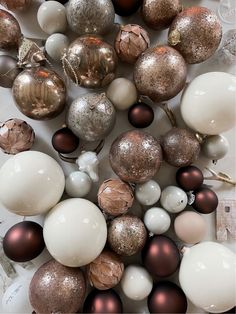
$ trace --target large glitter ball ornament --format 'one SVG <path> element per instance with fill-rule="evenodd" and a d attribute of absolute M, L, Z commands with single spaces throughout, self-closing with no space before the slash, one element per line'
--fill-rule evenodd
<path fill-rule="evenodd" d="M 147 133 L 137 130 L 132 130 L 121 134 L 121 135 L 116 138 L 111 147 L 109 157 L 111 166 L 113 170 L 122 180 L 126 182 L 137 183 L 142 183 L 146 182 L 152 178 L 157 172 L 160 168 L 162 160 L 162 150 L 160 145 L 158 141 L 151 135 Z"/>
<path fill-rule="evenodd" d="M 42 265 L 35 273 L 31 281 L 29 291 L 29 296 L 31 304 L 36 313 L 40 314 L 45 313 L 76 313 L 83 303 L 85 297 L 86 287 L 84 276 L 80 268 L 71 268 L 63 266 L 54 260 L 50 260 L 50 261 Z"/>
<path fill-rule="evenodd" d="M 66 99 L 66 87 L 64 82 L 60 76 L 55 72 L 51 70 L 47 69 L 43 67 L 37 67 L 35 68 L 27 69 L 20 73 L 15 80 L 13 86 L 13 96 L 16 102 L 18 109 L 25 115 L 30 118 L 37 120 L 46 120 L 54 118 L 60 114 L 63 110 L 65 105 Z"/>
<path fill-rule="evenodd" d="M 149 97 L 152 101 L 157 102 L 165 101 L 170 99 L 174 97 L 184 88 L 186 81 L 187 73 L 187 69 L 186 64 L 183 58 L 180 53 L 171 47 L 167 46 L 158 46 L 149 49 L 141 55 L 137 62 L 135 66 L 134 73 L 134 79 L 136 86 L 138 90 L 141 95 Z"/>
<path fill-rule="evenodd" d="M 18 10 L 24 10 L 29 7 L 30 3 L 31 5 L 32 0 L 0 0 L 0 4 L 7 8 L 9 10 L 13 10 L 11 11 Z"/>
<path fill-rule="evenodd" d="M 220 43 L 222 35 L 222 28 L 219 20 L 215 13 L 204 7 L 196 6 L 194 7 L 186 8 L 179 14 L 177 16 L 172 23 L 169 30 L 169 34 L 168 43 L 172 46 L 182 54 L 187 63 L 193 64 L 202 62 L 206 60 L 212 56 L 218 47 Z"/>
<path fill-rule="evenodd" d="M 19 46 L 19 44 L 21 36 L 21 30 L 18 22 L 13 15 L 8 12 L 4 10 L 0 9 L 0 49 L 5 50 L 17 49 Z"/>
<path fill-rule="evenodd" d="M 6 55 L 0 55 L 0 86 L 6 88 L 12 88 L 14 81 L 17 76 L 21 71 L 21 70 L 17 65 L 17 60 L 14 58 L 10 56 Z"/>
<path fill-rule="evenodd" d="M 110 0 L 70 0 L 67 7 L 67 15 L 68 23 L 72 31 L 80 35 L 89 34 L 95 34 L 104 35 L 111 31 L 113 27 L 115 17 L 115 13 L 113 5 Z"/>
<path fill-rule="evenodd" d="M 0 170 L 0 201 L 8 210 L 16 214 L 24 216 L 32 216 L 45 213 L 58 203 L 64 191 L 65 183 L 65 179 L 63 171 L 57 162 L 52 158 L 44 153 L 33 151 L 29 151 L 25 152 L 22 152 L 8 159 L 3 165 Z"/>
<path fill-rule="evenodd" d="M 104 92 L 99 94 L 89 94 L 80 97 L 73 101 L 69 108 L 67 115 L 67 123 L 68 127 L 75 135 L 81 139 L 89 142 L 101 140 L 105 138 L 109 134 L 113 128 L 115 124 L 116 116 L 116 112 L 114 106 L 106 96 Z"/>

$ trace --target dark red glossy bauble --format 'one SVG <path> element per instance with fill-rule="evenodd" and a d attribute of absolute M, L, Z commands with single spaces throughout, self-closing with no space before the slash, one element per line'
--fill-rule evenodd
<path fill-rule="evenodd" d="M 218 205 L 218 198 L 215 192 L 208 188 L 203 187 L 198 189 L 194 192 L 195 198 L 195 200 L 193 204 L 192 205 L 193 208 L 200 213 L 205 214 L 209 214 L 215 211 Z"/>
<path fill-rule="evenodd" d="M 24 221 L 16 224 L 8 230 L 3 240 L 3 249 L 6 256 L 10 259 L 16 262 L 26 262 L 31 260 L 37 257 L 43 250 L 45 246 L 43 235 L 43 228 L 38 224 L 34 222 L 30 221 Z"/>
<path fill-rule="evenodd" d="M 70 0 L 54 0 L 58 2 L 59 2 L 64 5 L 65 4 Z M 49 1 L 51 0 L 47 0 L 45 1 Z"/>
<path fill-rule="evenodd" d="M 143 1 L 144 0 L 112 0 L 115 9 L 115 13 L 121 16 L 128 16 L 134 14 L 140 7 Z"/>
<path fill-rule="evenodd" d="M 176 181 L 177 183 L 183 190 L 188 191 L 193 191 L 199 188 L 200 188 L 203 183 L 204 179 L 202 171 L 198 168 L 194 166 L 185 166 L 187 167 L 183 167 L 179 168 L 176 174 Z"/>
<path fill-rule="evenodd" d="M 67 154 L 71 153 L 77 149 L 79 144 L 79 138 L 76 137 L 70 129 L 66 128 L 59 129 L 61 130 L 56 131 L 52 138 L 52 144 L 55 150 L 60 153 Z"/>
<path fill-rule="evenodd" d="M 154 112 L 152 108 L 148 105 L 141 102 L 140 103 L 134 104 L 129 110 L 128 115 L 128 119 L 131 125 L 132 125 L 137 128 L 145 128 L 151 125 L 154 119 Z"/>

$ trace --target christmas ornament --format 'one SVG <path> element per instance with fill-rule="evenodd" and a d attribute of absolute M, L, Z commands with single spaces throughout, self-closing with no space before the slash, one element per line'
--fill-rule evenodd
<path fill-rule="evenodd" d="M 119 256 L 112 252 L 106 249 L 91 263 L 87 267 L 87 275 L 90 285 L 100 290 L 106 290 L 117 286 L 121 279 L 123 275 L 124 269 L 124 265 L 121 260 Z"/>
<path fill-rule="evenodd" d="M 125 110 L 132 106 L 137 100 L 138 97 L 136 88 L 134 84 L 129 80 L 125 78 L 117 78 L 110 84 L 107 90 L 106 95 L 110 101 L 111 101 L 117 110 Z"/>
<path fill-rule="evenodd" d="M 202 145 L 202 151 L 205 156 L 215 162 L 225 157 L 229 150 L 229 143 L 227 139 L 224 136 L 220 135 L 212 135 L 214 136 L 210 136 L 205 139 Z"/>
<path fill-rule="evenodd" d="M 59 33 L 55 33 L 53 34 L 47 38 L 45 45 L 45 49 L 49 57 L 53 59 L 53 61 L 58 62 L 60 62 L 67 49 L 69 45 L 69 41 L 68 37 L 62 34 Z"/>
<path fill-rule="evenodd" d="M 11 88 L 15 79 L 17 76 L 21 71 L 22 70 L 17 67 L 17 60 L 10 56 L 4 55 L 0 55 L 0 86 L 6 88 Z"/>
<path fill-rule="evenodd" d="M 95 34 L 104 35 L 111 31 L 114 23 L 115 15 L 114 8 L 110 0 L 90 0 L 89 2 L 86 0 L 70 0 L 67 7 L 67 17 L 69 26 L 71 30 L 80 35 L 89 34 Z"/>
<path fill-rule="evenodd" d="M 195 199 L 193 204 L 192 205 L 193 208 L 200 213 L 205 214 L 209 214 L 215 211 L 218 205 L 218 198 L 215 192 L 208 188 L 203 187 L 194 191 L 194 193 Z"/>
<path fill-rule="evenodd" d="M 195 134 L 190 131 L 186 129 L 174 127 L 164 135 L 161 139 L 161 144 L 163 151 L 165 161 L 171 165 L 177 167 L 182 167 L 190 165 L 198 159 L 201 149 L 200 144 Z"/>
<path fill-rule="evenodd" d="M 66 266 L 71 267 L 78 267 L 86 265 L 92 262 L 96 258 L 97 258 L 102 251 L 105 245 L 107 237 L 107 228 L 105 219 L 98 207 L 89 201 L 81 198 L 75 198 L 63 201 L 53 208 L 46 217 L 44 227 L 44 238 L 46 246 L 49 252 L 57 261 Z M 70 244 L 70 248 L 68 251 L 68 242 Z"/>
<path fill-rule="evenodd" d="M 55 72 L 51 70 L 47 69 L 43 67 L 37 67 L 35 68 L 27 69 L 20 73 L 15 80 L 13 86 L 13 96 L 15 100 L 17 106 L 20 111 L 25 115 L 30 118 L 37 120 L 45 120 L 54 118 L 60 114 L 63 110 L 65 105 L 66 99 L 66 88 L 64 83 L 60 76 Z"/>
<path fill-rule="evenodd" d="M 179 239 L 188 244 L 195 244 L 202 241 L 204 238 L 206 234 L 207 230 L 207 226 L 206 222 L 201 215 L 198 214 L 194 212 L 188 211 L 186 211 L 177 216 L 174 222 L 174 226 L 175 232 Z"/>
<path fill-rule="evenodd" d="M 83 140 L 91 142 L 92 141 L 96 141 L 104 139 L 111 131 L 115 124 L 116 116 L 116 112 L 114 106 L 106 96 L 104 92 L 99 94 L 88 94 L 84 96 L 81 96 L 73 101 L 68 110 L 67 117 L 67 124 L 69 129 L 78 137 Z"/>
<path fill-rule="evenodd" d="M 78 171 L 74 171 L 76 172 L 72 172 L 66 179 L 65 190 L 68 196 L 76 198 L 85 197 L 90 191 L 92 187 L 92 182 L 89 176 L 84 172 Z"/>
<path fill-rule="evenodd" d="M 146 269 L 137 265 L 129 265 L 125 270 L 121 283 L 121 287 L 124 293 L 128 298 L 136 301 L 143 300 L 149 295 L 151 291 L 153 286 L 153 282 L 152 278 L 146 270 Z"/>
<path fill-rule="evenodd" d="M 234 127 L 235 121 L 233 113 L 235 109 L 236 85 L 236 77 L 230 74 L 222 72 L 209 72 L 199 76 L 192 81 L 185 90 L 182 97 L 181 106 L 181 114 L 186 124 L 192 129 L 203 134 L 210 135 L 217 135 Z"/>
<path fill-rule="evenodd" d="M 178 13 L 182 10 L 182 6 L 179 0 L 153 0 L 155 1 L 149 0 L 144 0 L 142 6 L 142 13 L 144 21 L 150 28 L 157 30 L 161 30 L 169 27 L 172 22 Z"/>
<path fill-rule="evenodd" d="M 171 275 L 178 269 L 180 261 L 180 256 L 179 251 L 175 243 L 169 238 L 165 236 L 160 235 L 149 238 L 142 252 L 142 257 L 143 263 L 145 267 L 150 274 L 155 277 L 166 277 Z"/>
<path fill-rule="evenodd" d="M 175 186 L 168 186 L 162 191 L 160 200 L 162 207 L 171 213 L 178 213 L 182 211 L 186 208 L 188 202 L 188 198 L 186 193 L 181 189 Z"/>
<path fill-rule="evenodd" d="M 157 207 L 154 207 L 147 210 L 144 216 L 144 224 L 151 234 L 162 234 L 169 230 L 171 222 L 170 216 L 169 215 L 166 211 L 161 208 Z"/>
<path fill-rule="evenodd" d="M 43 250 L 45 246 L 43 238 L 43 228 L 38 224 L 34 222 L 30 221 L 24 221 L 19 223 L 18 223 L 11 227 L 7 232 L 3 240 L 3 249 L 6 256 L 10 259 L 16 262 L 26 262 L 31 260 L 37 257 Z"/>
<path fill-rule="evenodd" d="M 236 33 L 236 29 L 231 29 L 224 33 L 223 36 L 220 47 L 217 51 L 215 55 L 215 61 L 222 65 L 228 65 L 230 66 L 234 64 L 236 59 L 236 51 L 235 47 Z"/>
<path fill-rule="evenodd" d="M 0 9 L 0 49 L 5 50 L 17 49 L 19 45 L 19 43 L 21 36 L 21 30 L 18 22 L 13 15 L 8 12 L 4 10 Z"/>
<path fill-rule="evenodd" d="M 2 5 L 5 7 L 6 7 L 6 9 L 14 11 L 15 10 L 24 10 L 28 8 L 31 3 L 31 0 L 1 0 L 0 3 Z"/>
<path fill-rule="evenodd" d="M 198 168 L 194 166 L 187 166 L 185 167 L 179 168 L 177 172 L 176 173 L 176 181 L 177 183 L 180 187 L 182 189 L 185 191 L 192 191 L 197 189 L 200 188 L 203 183 L 204 179 L 202 171 Z"/>
<path fill-rule="evenodd" d="M 167 281 L 163 281 L 156 283 L 151 293 L 148 298 L 148 308 L 150 313 L 182 313 L 182 314 L 187 312 L 187 305 L 188 307 L 187 299 L 182 289 L 175 284 L 171 282 Z"/>
<path fill-rule="evenodd" d="M 125 0 L 127 1 L 119 0 L 112 0 L 113 6 L 114 4 L 115 12 L 115 13 L 121 16 L 128 16 L 134 14 L 139 8 L 141 6 L 142 0 Z"/>
<path fill-rule="evenodd" d="M 63 266 L 54 260 L 50 260 L 50 261 L 42 265 L 35 273 L 30 283 L 29 294 L 30 301 L 32 306 L 37 313 L 76 313 L 81 306 L 85 298 L 86 286 L 83 274 L 80 268 L 71 268 Z"/>
<path fill-rule="evenodd" d="M 161 165 L 162 159 L 162 151 L 160 146 L 157 140 L 153 136 L 138 130 L 133 130 L 124 133 L 117 137 L 113 143 L 111 147 L 109 157 L 111 166 L 114 172 L 123 180 L 127 182 L 138 183 L 142 183 L 147 181 L 151 179 L 156 173 L 159 169 Z M 149 161 L 147 164 L 147 160 Z"/>
<path fill-rule="evenodd" d="M 0 125 L 0 146 L 4 153 L 11 154 L 15 154 L 31 149 L 34 143 L 35 138 L 35 134 L 33 128 L 26 122 L 22 120 L 18 119 L 14 118 L 16 119 L 10 119 Z"/>
<path fill-rule="evenodd" d="M 60 153 L 64 154 L 68 154 L 71 153 L 77 149 L 79 144 L 79 138 L 75 136 L 71 130 L 66 127 L 55 132 L 52 138 L 52 144 L 55 150 Z"/>
<path fill-rule="evenodd" d="M 21 38 L 18 51 L 18 66 L 22 68 L 26 68 L 37 67 L 40 65 L 44 65 L 47 61 L 46 57 L 44 53 L 41 49 L 35 42 L 24 37 L 21 37 Z"/>
<path fill-rule="evenodd" d="M 128 24 L 120 27 L 120 30 L 117 35 L 115 41 L 115 49 L 119 58 L 123 61 L 128 63 L 133 64 L 137 61 L 138 57 L 150 46 L 150 40 L 149 35 L 145 29 L 144 29 L 140 26 L 136 24 Z"/>
<path fill-rule="evenodd" d="M 99 206 L 106 214 L 114 216 L 118 216 L 127 213 L 128 209 L 132 206 L 134 198 L 133 192 L 130 186 L 126 183 L 118 179 L 110 179 L 105 181 L 104 181 L 100 187 L 98 193 L 98 202 Z"/>
<path fill-rule="evenodd" d="M 115 218 L 111 223 L 108 230 L 108 243 L 113 251 L 120 255 L 125 256 L 130 256 L 135 254 L 141 250 L 144 246 L 147 238 L 147 233 L 144 225 L 142 221 L 138 217 L 131 215 L 123 215 L 123 216 Z"/>
<path fill-rule="evenodd" d="M 232 239 L 236 240 L 236 200 L 232 199 L 227 199 L 227 198 L 220 201 L 219 202 L 219 206 L 217 207 L 216 216 L 216 233 L 217 241 L 225 241 L 229 240 L 229 234 Z"/>
<path fill-rule="evenodd" d="M 172 23 L 169 30 L 169 34 L 168 43 L 172 46 L 182 54 L 187 63 L 193 64 L 202 62 L 206 60 L 212 56 L 217 49 L 220 43 L 222 35 L 222 28 L 219 20 L 215 13 L 204 7 L 196 6 L 194 7 L 186 8 L 180 13 L 177 16 Z"/>
<path fill-rule="evenodd" d="M 44 153 L 33 151 L 29 151 L 27 152 L 22 152 L 8 159 L 3 165 L 0 170 L 0 199 L 3 205 L 10 211 L 16 214 L 24 216 L 32 216 L 42 214 L 46 212 L 58 203 L 64 191 L 65 181 L 64 174 L 58 163 L 52 158 Z"/>
<path fill-rule="evenodd" d="M 145 206 L 149 206 L 155 204 L 159 199 L 161 195 L 161 190 L 159 184 L 155 181 L 153 179 L 142 184 L 137 184 L 135 187 L 135 196 L 139 203 Z"/>
<path fill-rule="evenodd" d="M 186 248 L 180 267 L 179 278 L 180 284 L 188 299 L 196 306 L 207 312 L 216 313 L 224 312 L 235 306 L 235 281 L 236 255 L 223 245 L 213 242 L 203 242 L 190 248 Z"/>
<path fill-rule="evenodd" d="M 97 182 L 99 181 L 98 170 L 99 162 L 96 150 L 95 152 L 87 151 L 83 151 L 76 161 L 80 171 L 87 173 L 93 182 Z"/>
<path fill-rule="evenodd" d="M 136 128 L 145 128 L 151 125 L 154 119 L 154 112 L 152 108 L 148 105 L 144 103 L 140 102 L 139 102 L 135 104 L 129 109 L 128 115 L 128 119 L 131 125 L 135 127 Z"/>

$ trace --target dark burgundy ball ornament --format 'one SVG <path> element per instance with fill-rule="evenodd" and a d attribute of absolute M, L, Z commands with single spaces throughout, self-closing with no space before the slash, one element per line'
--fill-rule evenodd
<path fill-rule="evenodd" d="M 148 105 L 144 103 L 140 102 L 141 103 L 134 104 L 129 110 L 128 115 L 128 119 L 131 125 L 137 128 L 145 128 L 151 125 L 154 119 L 154 112 L 152 108 Z"/>
<path fill-rule="evenodd" d="M 218 198 L 215 192 L 208 188 L 203 187 L 198 189 L 194 192 L 195 198 L 195 200 L 193 204 L 192 205 L 193 208 L 200 213 L 205 214 L 209 214 L 215 211 L 218 205 Z"/>
<path fill-rule="evenodd" d="M 115 12 L 115 13 L 121 16 L 128 16 L 133 14 L 138 10 L 142 3 L 142 0 L 112 0 L 113 6 L 114 4 Z"/>
<path fill-rule="evenodd" d="M 70 129 L 66 128 L 59 129 L 61 130 L 56 131 L 52 138 L 52 144 L 55 150 L 60 153 L 64 154 L 68 154 L 71 153 L 76 150 L 79 144 L 79 138 L 78 138 L 74 135 Z"/>
<path fill-rule="evenodd" d="M 183 190 L 188 191 L 193 191 L 199 188 L 200 188 L 203 183 L 204 179 L 202 171 L 198 168 L 194 166 L 187 166 L 179 169 L 178 170 L 176 174 L 176 181 L 177 183 Z"/>

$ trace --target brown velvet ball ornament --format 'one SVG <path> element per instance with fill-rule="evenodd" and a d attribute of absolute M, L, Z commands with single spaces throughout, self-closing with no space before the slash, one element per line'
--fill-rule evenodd
<path fill-rule="evenodd" d="M 176 174 L 176 181 L 179 186 L 184 190 L 187 191 L 193 191 L 199 188 L 200 188 L 203 183 L 204 179 L 202 171 L 198 168 L 194 166 L 188 166 L 186 167 L 182 167 L 179 169 L 178 170 Z"/>
<path fill-rule="evenodd" d="M 113 6 L 114 4 L 115 13 L 121 16 L 128 16 L 134 14 L 139 8 L 141 6 L 142 0 L 112 0 Z"/>
<path fill-rule="evenodd" d="M 18 22 L 13 15 L 8 12 L 4 10 L 0 9 L 0 49 L 7 50 L 16 49 L 18 48 L 21 36 L 21 30 Z"/>
<path fill-rule="evenodd" d="M 6 88 L 12 88 L 13 83 L 15 79 L 17 76 L 21 71 L 22 70 L 17 67 L 17 60 L 10 56 L 4 55 L 0 55 L 0 86 Z"/>
<path fill-rule="evenodd" d="M 151 125 L 154 119 L 154 112 L 152 108 L 148 105 L 144 103 L 140 102 L 138 103 L 133 105 L 129 110 L 128 115 L 128 119 L 131 125 L 135 127 L 136 128 L 145 128 Z"/>
<path fill-rule="evenodd" d="M 55 150 L 60 153 L 64 154 L 68 154 L 71 153 L 77 149 L 79 144 L 79 138 L 75 136 L 73 132 L 69 129 L 66 127 L 55 132 L 52 138 L 52 144 Z"/>
<path fill-rule="evenodd" d="M 218 205 L 218 198 L 215 192 L 208 188 L 203 187 L 194 191 L 195 200 L 192 206 L 195 210 L 202 214 L 209 214 L 215 211 Z"/>

